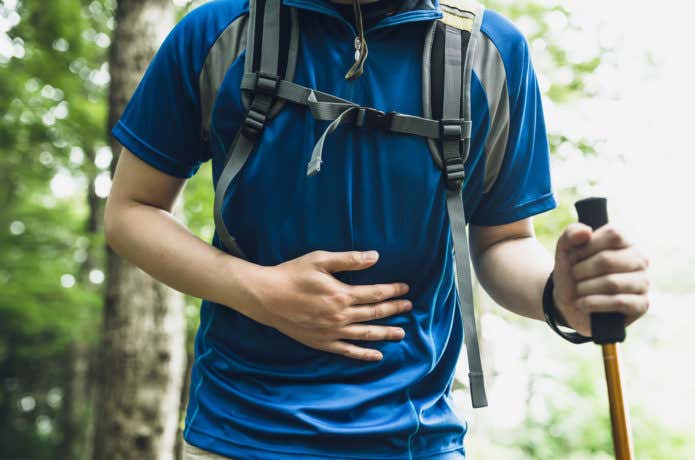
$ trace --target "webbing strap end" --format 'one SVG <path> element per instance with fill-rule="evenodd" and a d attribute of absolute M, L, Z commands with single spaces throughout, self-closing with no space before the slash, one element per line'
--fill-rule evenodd
<path fill-rule="evenodd" d="M 488 405 L 485 388 L 484 380 L 484 376 L 482 372 L 469 372 L 469 381 L 472 403 L 473 408 L 478 408 L 487 407 Z"/>
<path fill-rule="evenodd" d="M 316 175 L 320 170 L 322 161 L 320 158 L 316 158 L 311 160 L 308 164 L 307 171 L 307 176 L 312 176 Z"/>

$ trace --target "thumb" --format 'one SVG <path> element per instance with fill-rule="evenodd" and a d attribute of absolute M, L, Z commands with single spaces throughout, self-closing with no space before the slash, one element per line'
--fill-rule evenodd
<path fill-rule="evenodd" d="M 556 262 L 563 260 L 567 260 L 568 256 L 572 249 L 585 244 L 589 242 L 594 231 L 587 225 L 579 223 L 573 223 L 567 227 L 558 240 L 556 251 Z"/>
<path fill-rule="evenodd" d="M 333 252 L 319 251 L 315 256 L 313 262 L 319 267 L 330 273 L 348 271 L 362 270 L 374 265 L 378 261 L 379 255 L 377 251 L 359 251 Z"/>
<path fill-rule="evenodd" d="M 579 223 L 573 223 L 568 226 L 557 241 L 557 246 L 555 256 L 555 263 L 553 274 L 555 285 L 554 297 L 558 305 L 572 305 L 576 295 L 576 287 L 571 272 L 572 261 L 570 255 L 575 248 L 589 242 L 593 232 L 590 226 Z"/>

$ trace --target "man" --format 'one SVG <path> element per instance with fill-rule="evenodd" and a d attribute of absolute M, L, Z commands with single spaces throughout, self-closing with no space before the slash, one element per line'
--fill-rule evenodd
<path fill-rule="evenodd" d="M 201 136 L 201 106 L 198 83 L 208 50 L 223 30 L 241 24 L 249 6 L 237 0 L 207 3 L 187 16 L 166 39 L 113 133 L 125 147 L 119 159 L 105 216 L 107 239 L 114 250 L 160 280 L 181 291 L 203 299 L 185 433 L 188 458 L 281 459 L 462 459 L 466 424 L 454 415 L 449 392 L 463 337 L 453 272 L 452 248 L 441 171 L 435 167 L 424 140 L 371 130 L 339 129 L 325 143 L 326 158 L 320 175 L 306 178 L 306 163 L 323 126 L 302 107 L 288 105 L 265 129 L 262 140 L 229 190 L 224 219 L 248 258 L 237 258 L 195 237 L 169 213 L 185 182 L 203 162 L 212 159 L 215 183 L 244 115 L 239 86 L 244 69 L 241 49 L 226 75 L 215 105 L 210 138 Z M 473 262 L 482 285 L 500 305 L 523 316 L 543 320 L 542 294 L 552 271 L 555 308 L 569 326 L 585 336 L 591 335 L 589 313 L 596 311 L 621 311 L 630 323 L 647 311 L 647 259 L 613 226 L 593 231 L 580 223 L 567 228 L 558 241 L 554 262 L 534 238 L 531 216 L 555 207 L 550 181 L 548 148 L 541 101 L 526 42 L 514 26 L 498 14 L 487 10 L 482 21 L 481 55 L 488 56 L 500 86 L 494 89 L 475 71 L 471 91 L 473 128 L 462 199 L 469 219 Z M 301 35 L 294 81 L 363 105 L 417 115 L 423 111 L 420 94 L 423 41 L 427 25 L 441 16 L 437 2 L 418 0 L 362 2 L 369 52 L 362 77 L 347 81 L 343 75 L 355 63 L 352 9 L 324 0 L 284 0 L 298 11 Z M 492 116 L 491 96 L 507 106 L 507 117 Z"/>

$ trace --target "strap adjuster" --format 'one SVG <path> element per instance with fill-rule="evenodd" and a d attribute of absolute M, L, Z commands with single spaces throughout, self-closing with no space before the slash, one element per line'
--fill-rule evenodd
<path fill-rule="evenodd" d="M 452 190 L 456 190 L 460 189 L 465 178 L 465 171 L 463 158 L 456 156 L 457 157 L 446 158 L 444 164 L 444 170 L 446 178 L 447 187 Z"/>
<path fill-rule="evenodd" d="M 464 160 L 460 152 L 461 144 L 464 139 L 470 138 L 471 122 L 460 119 L 441 119 L 439 123 L 440 131 L 440 139 L 444 145 L 444 172 L 446 176 L 447 187 L 451 190 L 459 190 L 462 186 L 465 177 Z M 452 148 L 450 142 L 456 142 Z"/>
<path fill-rule="evenodd" d="M 440 136 L 441 141 L 461 141 L 470 136 L 470 123 L 460 119 L 443 119 L 439 120 Z"/>
<path fill-rule="evenodd" d="M 248 109 L 242 128 L 242 133 L 251 140 L 257 141 L 260 137 L 268 120 L 271 108 L 278 91 L 280 77 L 259 72 L 255 74 L 256 78 L 252 91 L 253 93 L 253 99 Z"/>
<path fill-rule="evenodd" d="M 275 97 L 277 96 L 279 85 L 281 79 L 278 75 L 273 75 L 261 72 L 258 72 L 254 75 L 256 76 L 252 91 L 256 93 L 268 95 Z"/>
<path fill-rule="evenodd" d="M 246 137 L 252 140 L 257 140 L 261 135 L 264 129 L 267 119 L 267 115 L 257 110 L 252 106 L 248 111 L 243 123 L 242 132 Z"/>

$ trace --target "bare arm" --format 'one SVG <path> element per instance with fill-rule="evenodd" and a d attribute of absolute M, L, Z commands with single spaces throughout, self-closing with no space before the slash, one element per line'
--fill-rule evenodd
<path fill-rule="evenodd" d="M 553 268 L 552 257 L 535 238 L 532 219 L 528 218 L 505 225 L 486 227 L 470 225 L 470 231 L 472 258 L 478 278 L 484 288 L 497 303 L 513 312 L 530 318 L 542 320 L 542 292 L 549 274 Z"/>
<path fill-rule="evenodd" d="M 559 311 L 569 325 L 583 335 L 591 336 L 590 313 L 612 311 L 624 313 L 628 324 L 642 316 L 648 309 L 649 280 L 646 271 L 649 261 L 637 248 L 627 241 L 621 232 L 612 226 L 605 226 L 594 232 L 587 226 L 580 224 L 570 225 L 559 238 L 554 259 L 535 238 L 531 217 L 510 224 L 486 227 L 472 225 L 470 229 L 473 262 L 480 282 L 495 301 L 509 310 L 526 317 L 543 320 L 542 295 L 549 273 L 553 271 L 555 289 L 553 295 Z"/>
<path fill-rule="evenodd" d="M 334 253 L 318 251 L 276 266 L 264 267 L 232 256 L 213 247 L 194 236 L 184 225 L 172 216 L 171 210 L 184 185 L 184 180 L 167 175 L 150 166 L 126 150 L 122 151 L 115 173 L 112 189 L 106 205 L 105 220 L 106 239 L 114 251 L 157 279 L 182 292 L 228 306 L 261 323 L 270 326 L 311 347 L 359 359 L 370 360 L 382 359 L 380 352 L 352 345 L 344 340 L 401 340 L 404 334 L 401 328 L 361 324 L 366 321 L 383 318 L 408 311 L 413 307 L 409 301 L 393 299 L 405 294 L 409 288 L 402 283 L 361 286 L 351 286 L 338 281 L 332 274 L 336 272 L 365 269 L 377 263 L 378 255 L 374 251 Z"/>
<path fill-rule="evenodd" d="M 171 214 L 174 203 L 182 190 L 185 180 L 168 175 L 151 167 L 126 150 L 122 151 L 114 176 L 113 187 L 106 203 L 105 218 L 105 232 L 107 242 L 114 251 L 160 281 L 184 293 L 227 305 L 235 305 L 240 308 L 254 303 L 256 294 L 246 288 L 250 283 L 242 283 L 242 277 L 251 278 L 258 276 L 258 266 L 228 255 L 199 239 Z"/>

